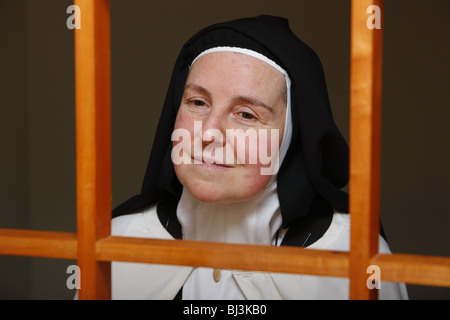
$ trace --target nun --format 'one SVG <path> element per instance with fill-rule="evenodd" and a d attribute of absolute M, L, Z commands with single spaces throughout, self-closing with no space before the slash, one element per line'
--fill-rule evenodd
<path fill-rule="evenodd" d="M 348 182 L 348 146 L 333 120 L 322 66 L 315 52 L 293 34 L 286 19 L 272 16 L 259 16 L 220 23 L 205 28 L 196 34 L 183 46 L 175 65 L 159 122 L 140 194 L 136 195 L 113 210 L 112 234 L 116 236 L 190 240 L 275 246 L 293 246 L 315 249 L 349 251 L 350 219 L 348 212 L 348 196 L 342 189 Z M 112 262 L 112 299 L 222 299 L 349 299 L 348 279 L 305 275 L 121 262 Z M 379 299 L 407 299 L 405 284 L 382 282 L 379 291 Z M 391 252 L 384 237 L 380 236 L 379 249 L 383 254 Z"/>

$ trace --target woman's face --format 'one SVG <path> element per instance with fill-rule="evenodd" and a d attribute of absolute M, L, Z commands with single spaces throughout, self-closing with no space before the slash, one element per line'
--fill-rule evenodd
<path fill-rule="evenodd" d="M 199 57 L 192 67 L 185 85 L 184 92 L 176 120 L 173 141 L 172 157 L 178 179 L 198 201 L 213 203 L 227 203 L 249 199 L 259 193 L 267 184 L 271 177 L 267 170 L 275 164 L 274 157 L 269 163 L 266 156 L 271 156 L 271 150 L 278 151 L 283 135 L 286 107 L 285 97 L 286 91 L 285 78 L 283 74 L 268 64 L 256 58 L 243 54 L 231 52 L 215 52 Z"/>

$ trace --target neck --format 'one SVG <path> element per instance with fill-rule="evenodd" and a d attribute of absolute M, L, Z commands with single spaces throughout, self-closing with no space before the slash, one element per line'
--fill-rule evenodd
<path fill-rule="evenodd" d="M 183 188 L 183 192 L 177 208 L 177 216 L 182 226 L 183 238 L 189 240 L 250 244 L 271 245 L 275 236 L 281 225 L 281 215 L 277 193 L 276 182 L 268 187 L 262 190 L 259 194 L 252 198 L 244 201 L 233 203 L 217 205 L 202 202 L 194 198 L 187 188 Z"/>

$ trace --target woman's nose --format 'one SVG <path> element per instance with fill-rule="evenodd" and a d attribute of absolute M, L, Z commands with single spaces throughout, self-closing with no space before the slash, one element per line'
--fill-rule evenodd
<path fill-rule="evenodd" d="M 213 142 L 223 145 L 225 141 L 224 137 L 226 132 L 227 123 L 226 114 L 219 110 L 212 110 L 205 118 L 202 123 L 202 137 L 203 145 L 207 145 Z"/>

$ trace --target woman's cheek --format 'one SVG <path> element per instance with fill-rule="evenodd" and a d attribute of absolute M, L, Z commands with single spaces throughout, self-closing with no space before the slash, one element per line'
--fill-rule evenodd
<path fill-rule="evenodd" d="M 193 120 L 189 115 L 189 113 L 184 110 L 183 106 L 180 106 L 180 108 L 177 115 L 174 127 L 175 131 L 177 129 L 183 128 L 181 129 L 187 129 L 192 135 L 193 127 Z"/>
<path fill-rule="evenodd" d="M 246 170 L 245 179 L 242 178 L 241 185 L 246 187 L 248 191 L 248 196 L 253 196 L 257 194 L 266 186 L 269 181 L 271 177 L 270 175 L 265 175 L 261 174 L 261 165 L 247 165 L 245 169 Z"/>

